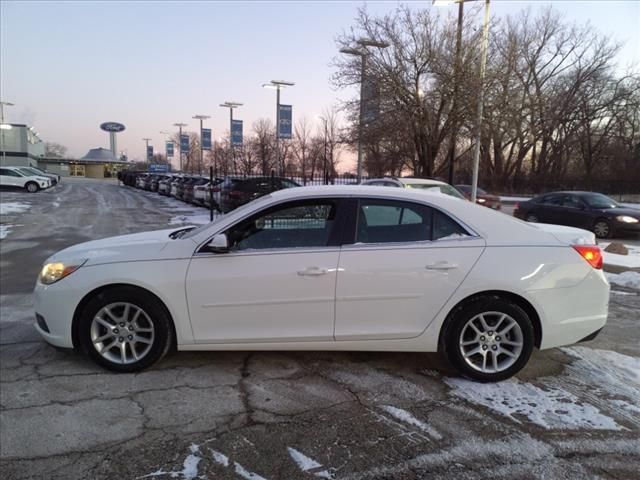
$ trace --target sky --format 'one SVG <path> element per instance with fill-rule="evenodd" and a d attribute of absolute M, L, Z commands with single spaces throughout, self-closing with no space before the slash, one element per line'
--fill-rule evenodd
<path fill-rule="evenodd" d="M 5 108 L 5 122 L 33 124 L 43 140 L 63 144 L 72 156 L 83 156 L 91 147 L 108 147 L 108 134 L 98 128 L 103 121 L 123 122 L 127 129 L 118 136 L 118 148 L 134 160 L 144 158 L 144 137 L 149 137 L 156 151 L 164 152 L 165 137 L 159 131 L 175 131 L 174 122 L 186 122 L 190 131 L 198 131 L 196 114 L 210 115 L 204 126 L 213 129 L 214 140 L 228 134 L 228 110 L 218 106 L 228 100 L 244 103 L 234 116 L 245 121 L 245 135 L 257 118 L 275 118 L 275 91 L 262 88 L 262 83 L 280 79 L 295 82 L 295 86 L 282 92 L 281 103 L 293 105 L 294 122 L 305 116 L 312 123 L 327 108 L 357 94 L 354 89 L 334 90 L 329 81 L 333 71 L 329 63 L 338 54 L 334 39 L 351 26 L 358 10 L 365 2 L 347 1 L 86 1 L 1 0 L 0 5 L 0 99 L 16 104 Z M 589 22 L 617 41 L 625 42 L 618 62 L 640 64 L 640 0 L 556 1 L 492 0 L 491 15 L 498 18 L 526 8 L 538 9 L 552 4 L 568 21 Z M 369 12 L 380 15 L 395 9 L 401 2 L 415 8 L 433 8 L 430 0 L 416 2 L 366 1 Z M 444 7 L 443 11 L 455 15 L 456 7 Z"/>

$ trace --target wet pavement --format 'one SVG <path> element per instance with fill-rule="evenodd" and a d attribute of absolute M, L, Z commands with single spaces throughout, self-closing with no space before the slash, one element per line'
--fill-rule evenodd
<path fill-rule="evenodd" d="M 58 250 L 74 243 L 109 236 L 165 227 L 177 215 L 193 213 L 193 208 L 153 194 L 119 186 L 115 182 L 72 179 L 53 189 L 33 195 L 16 192 L 0 192 L 2 204 L 29 204 L 26 210 L 2 215 L 2 224 L 11 226 L 6 238 L 0 240 L 0 469 L 3 478 L 89 479 L 130 478 L 288 479 L 323 478 L 351 479 L 484 478 L 637 478 L 640 456 L 640 291 L 614 286 L 608 325 L 595 341 L 563 349 L 535 352 L 528 366 L 515 379 L 495 385 L 476 384 L 457 378 L 436 354 L 309 352 L 184 352 L 172 354 L 149 371 L 130 375 L 107 373 L 77 353 L 55 350 L 39 338 L 32 326 L 31 290 L 43 260 Z"/>

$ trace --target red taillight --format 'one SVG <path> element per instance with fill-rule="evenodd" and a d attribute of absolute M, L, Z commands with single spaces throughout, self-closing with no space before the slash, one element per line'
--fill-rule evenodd
<path fill-rule="evenodd" d="M 602 269 L 603 265 L 603 256 L 601 251 L 599 247 L 595 246 L 574 245 L 572 246 L 594 269 Z"/>
<path fill-rule="evenodd" d="M 519 208 L 519 202 L 516 202 L 515 205 L 514 210 L 518 210 Z"/>
<path fill-rule="evenodd" d="M 229 192 L 229 197 L 238 199 L 242 198 L 242 192 L 240 191 L 234 190 Z"/>

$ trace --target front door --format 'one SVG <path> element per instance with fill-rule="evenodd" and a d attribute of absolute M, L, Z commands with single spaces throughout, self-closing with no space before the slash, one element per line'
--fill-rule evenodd
<path fill-rule="evenodd" d="M 208 253 L 205 246 L 191 260 L 186 279 L 186 290 L 192 326 L 197 343 L 231 343 L 333 341 L 336 274 L 340 251 L 339 247 L 340 201 L 336 199 L 321 200 L 288 202 L 265 210 L 229 228 L 226 232 L 230 247 L 228 253 Z"/>
<path fill-rule="evenodd" d="M 443 213 L 427 206 L 410 202 L 369 199 L 362 199 L 358 211 L 355 244 L 343 246 L 340 258 L 336 295 L 336 340 L 349 340 L 410 338 L 419 335 L 434 318 L 461 283 L 484 249 L 484 240 L 470 235 L 455 221 Z"/>

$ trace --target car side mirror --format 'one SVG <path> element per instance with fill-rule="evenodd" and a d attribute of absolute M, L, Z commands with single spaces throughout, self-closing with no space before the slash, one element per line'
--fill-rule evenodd
<path fill-rule="evenodd" d="M 207 245 L 208 249 L 214 253 L 226 253 L 229 251 L 229 247 L 227 235 L 223 233 L 214 236 L 211 240 Z"/>

